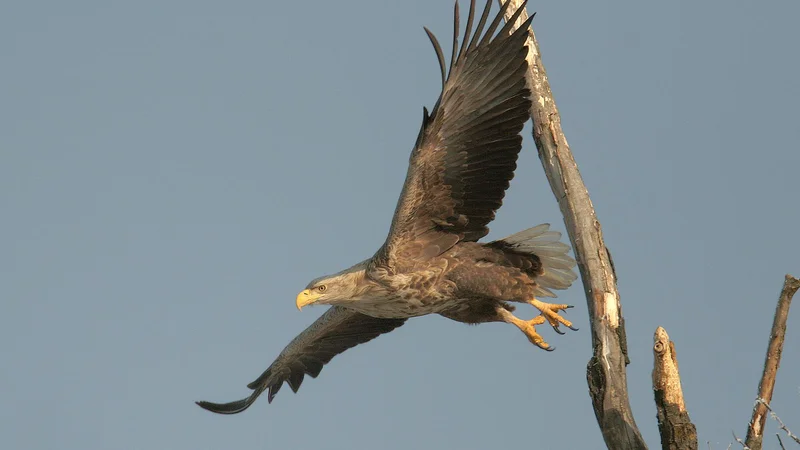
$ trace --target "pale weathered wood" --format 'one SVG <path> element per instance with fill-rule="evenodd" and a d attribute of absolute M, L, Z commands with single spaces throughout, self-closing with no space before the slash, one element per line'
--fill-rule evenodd
<path fill-rule="evenodd" d="M 664 328 L 658 327 L 654 335 L 654 366 L 652 374 L 652 380 L 657 413 L 658 424 L 661 437 L 662 450 L 698 450 L 698 444 L 696 427 L 690 420 L 683 396 L 675 347 Z"/>
<path fill-rule="evenodd" d="M 612 265 L 603 240 L 601 228 L 588 193 L 561 128 L 559 115 L 541 58 L 534 32 L 530 30 L 528 40 L 528 85 L 532 92 L 533 135 L 548 181 L 561 209 L 582 277 L 589 311 L 594 355 L 588 363 L 587 377 L 594 410 L 607 447 L 613 449 L 647 449 L 635 422 L 628 399 L 626 375 L 627 354 L 623 318 Z M 511 4 L 506 13 L 506 20 L 522 4 L 522 0 L 509 0 Z M 527 18 L 527 13 L 523 13 L 517 20 L 517 27 Z"/>
<path fill-rule="evenodd" d="M 767 414 L 767 406 L 771 401 L 777 372 L 780 362 L 786 330 L 786 323 L 792 299 L 797 290 L 800 289 L 800 280 L 786 274 L 784 284 L 778 302 L 775 313 L 766 356 L 761 380 L 759 384 L 757 401 L 754 407 L 752 418 L 749 424 L 745 444 L 752 450 L 762 450 L 763 433 Z"/>

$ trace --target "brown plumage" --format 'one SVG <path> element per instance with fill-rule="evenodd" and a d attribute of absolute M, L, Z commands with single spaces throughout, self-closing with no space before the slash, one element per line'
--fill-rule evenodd
<path fill-rule="evenodd" d="M 289 344 L 267 370 L 248 386 L 255 391 L 247 398 L 226 404 L 198 402 L 204 409 L 223 414 L 239 413 L 249 407 L 260 394 L 267 390 L 270 403 L 285 381 L 296 392 L 307 373 L 313 377 L 337 354 L 401 326 L 408 318 L 435 313 L 463 323 L 504 322 L 516 325 L 536 345 L 551 350 L 533 326 L 547 322 L 560 332 L 559 324 L 572 325 L 557 314 L 568 305 L 550 305 L 535 298 L 554 295 L 549 289 L 566 289 L 576 278 L 568 246 L 558 241 L 561 235 L 543 224 L 495 242 L 477 243 L 485 236 L 513 176 L 522 139 L 520 133 L 530 114 L 530 93 L 525 83 L 527 49 L 525 43 L 531 18 L 515 31 L 513 25 L 525 5 L 498 31 L 507 3 L 489 24 L 489 0 L 472 34 L 476 6 L 472 0 L 462 44 L 458 45 L 458 7 L 456 3 L 452 55 L 448 69 L 438 39 L 426 29 L 438 57 L 442 78 L 442 92 L 430 115 L 425 109 L 422 125 L 409 161 L 409 168 L 386 241 L 372 257 L 341 272 L 313 280 L 296 298 L 298 309 L 309 304 L 325 304 L 333 306 Z M 541 310 L 541 315 L 527 322 L 512 316 L 513 303 L 528 303 Z"/>

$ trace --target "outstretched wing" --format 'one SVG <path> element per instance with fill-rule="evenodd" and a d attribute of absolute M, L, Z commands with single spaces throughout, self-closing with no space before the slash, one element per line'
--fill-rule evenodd
<path fill-rule="evenodd" d="M 375 256 L 374 263 L 400 271 L 405 262 L 411 264 L 442 253 L 460 241 L 476 241 L 488 233 L 487 226 L 500 206 L 514 172 L 522 140 L 520 133 L 530 114 L 530 93 L 525 81 L 527 48 L 525 42 L 532 17 L 512 33 L 513 25 L 525 6 L 521 6 L 501 30 L 494 35 L 509 4 L 505 4 L 483 34 L 492 2 L 488 0 L 475 32 L 471 35 L 476 2 L 472 0 L 463 41 L 458 52 L 458 3 L 455 9 L 455 27 L 451 60 L 447 75 L 442 49 L 434 35 L 425 28 L 437 53 L 442 74 L 443 90 L 430 115 L 425 110 L 422 126 L 411 156 L 407 175 L 387 240 Z"/>
<path fill-rule="evenodd" d="M 306 374 L 316 378 L 324 366 L 335 356 L 354 346 L 367 342 L 402 325 L 406 319 L 382 319 L 369 316 L 344 308 L 335 306 L 330 308 L 317 320 L 291 341 L 266 371 L 248 386 L 253 392 L 249 397 L 236 401 L 222 404 L 202 401 L 196 403 L 204 409 L 221 414 L 235 414 L 246 410 L 263 392 L 268 391 L 267 399 L 270 404 L 285 381 L 296 394 Z"/>

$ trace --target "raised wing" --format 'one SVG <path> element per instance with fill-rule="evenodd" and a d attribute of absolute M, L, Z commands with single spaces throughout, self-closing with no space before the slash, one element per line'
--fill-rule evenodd
<path fill-rule="evenodd" d="M 514 22 L 525 7 L 525 2 L 495 37 L 496 31 L 509 4 L 505 4 L 483 34 L 491 5 L 488 0 L 473 36 L 471 32 L 476 2 L 472 0 L 463 40 L 458 51 L 458 4 L 456 4 L 452 57 L 447 75 L 442 49 L 434 35 L 425 28 L 437 54 L 442 74 L 443 90 L 430 115 L 425 110 L 421 129 L 411 156 L 407 175 L 386 242 L 376 255 L 374 261 L 378 265 L 402 271 L 404 266 L 442 253 L 460 241 L 476 241 L 488 233 L 487 224 L 494 219 L 495 211 L 499 208 L 514 171 L 522 140 L 520 133 L 530 114 L 530 93 L 525 81 L 527 48 L 525 42 L 532 17 L 511 34 Z"/>
<path fill-rule="evenodd" d="M 318 319 L 290 342 L 266 371 L 248 386 L 253 392 L 249 397 L 236 401 L 222 404 L 203 401 L 195 402 L 202 408 L 220 414 L 236 414 L 245 410 L 265 391 L 269 392 L 267 399 L 270 404 L 284 382 L 288 382 L 291 389 L 296 393 L 307 374 L 315 379 L 324 366 L 335 356 L 354 346 L 367 342 L 402 325 L 406 319 L 384 319 L 374 318 L 345 308 L 333 306 Z"/>

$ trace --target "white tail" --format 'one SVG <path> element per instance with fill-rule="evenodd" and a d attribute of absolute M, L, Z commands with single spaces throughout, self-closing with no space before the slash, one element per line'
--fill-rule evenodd
<path fill-rule="evenodd" d="M 501 240 L 517 251 L 536 255 L 542 262 L 544 273 L 536 278 L 537 288 L 537 295 L 543 297 L 557 297 L 550 289 L 562 290 L 567 288 L 578 278 L 573 269 L 577 263 L 568 253 L 571 248 L 567 244 L 560 242 L 561 233 L 557 231 L 549 231 L 549 224 L 545 223 L 514 234 Z"/>

